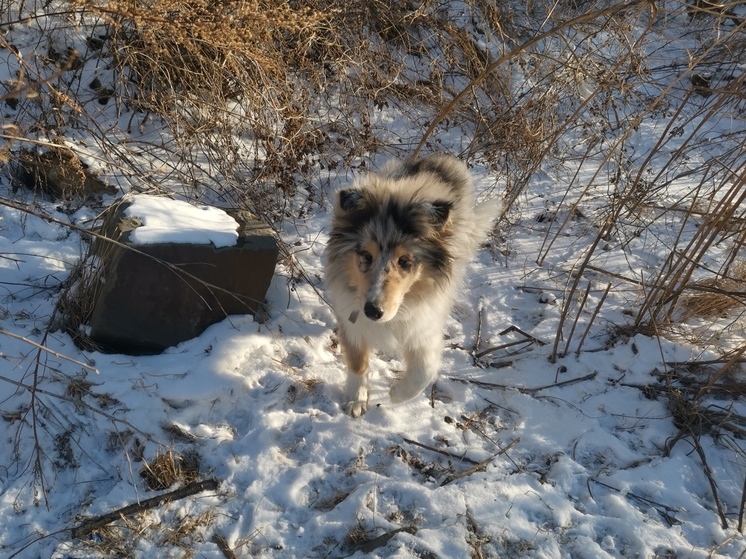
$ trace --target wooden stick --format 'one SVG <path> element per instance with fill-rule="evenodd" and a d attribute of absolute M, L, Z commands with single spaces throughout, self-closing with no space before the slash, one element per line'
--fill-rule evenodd
<path fill-rule="evenodd" d="M 576 351 L 576 355 L 580 355 L 581 348 L 589 332 L 591 327 L 601 308 L 613 284 L 609 283 L 603 295 L 599 301 L 582 336 L 580 340 Z"/>
<path fill-rule="evenodd" d="M 216 533 L 212 536 L 211 541 L 216 544 L 225 557 L 227 559 L 237 559 L 237 557 L 226 541 L 222 536 Z"/>
<path fill-rule="evenodd" d="M 563 352 L 559 355 L 563 357 L 567 355 L 571 341 L 580 318 L 581 314 L 584 309 L 589 295 L 591 290 L 592 283 L 593 282 L 589 281 L 586 289 L 581 299 L 578 307 L 576 311 L 576 315 L 573 322 L 570 332 L 566 340 L 566 343 Z"/>
<path fill-rule="evenodd" d="M 731 359 L 716 359 L 712 360 L 690 361 L 679 362 L 675 361 L 667 361 L 664 363 L 668 366 L 675 367 L 703 366 L 701 365 L 714 365 L 726 363 L 746 363 L 746 358 L 740 358 L 735 360 Z"/>
<path fill-rule="evenodd" d="M 514 389 L 524 394 L 530 394 L 550 388 L 561 387 L 580 382 L 593 379 L 597 376 L 598 372 L 594 372 L 585 376 L 548 385 L 532 388 L 518 387 L 469 379 L 461 379 L 454 377 L 447 377 L 450 379 L 459 382 L 473 384 L 480 387 L 490 389 Z"/>
<path fill-rule="evenodd" d="M 87 520 L 71 530 L 71 537 L 77 539 L 90 533 L 97 529 L 123 517 L 132 515 L 147 510 L 205 491 L 216 491 L 219 485 L 218 479 L 210 478 L 210 479 L 198 482 L 191 483 L 181 488 L 143 501 L 139 503 L 129 505 L 107 514 Z"/>
<path fill-rule="evenodd" d="M 483 309 L 481 305 L 478 312 L 477 328 L 475 341 L 473 350 L 473 354 L 477 352 L 481 343 L 482 328 L 483 322 Z"/>
<path fill-rule="evenodd" d="M 738 532 L 743 534 L 744 530 L 744 517 L 746 510 L 746 477 L 744 480 L 744 485 L 742 490 L 742 494 L 739 513 L 738 524 Z"/>
<path fill-rule="evenodd" d="M 447 451 L 426 445 L 410 439 L 402 437 L 403 440 L 408 443 L 425 449 L 448 457 L 462 462 L 467 462 L 475 465 L 480 464 L 475 461 L 464 456 L 455 455 Z"/>
<path fill-rule="evenodd" d="M 719 498 L 717 486 L 707 462 L 704 451 L 700 444 L 698 436 L 689 428 L 694 447 L 700 458 L 703 468 L 703 470 L 709 483 L 719 518 L 720 518 L 721 526 L 724 530 L 728 530 L 728 523 Z"/>
<path fill-rule="evenodd" d="M 671 514 L 679 511 L 675 508 L 649 499 L 628 491 L 623 491 L 613 486 L 600 481 L 595 478 L 589 478 L 587 482 L 589 492 L 593 498 L 593 495 L 590 486 L 590 482 L 594 483 L 632 499 L 653 507 L 672 527 L 675 524 L 679 524 L 683 522 Z"/>
<path fill-rule="evenodd" d="M 746 351 L 746 346 L 743 346 L 737 351 L 729 361 L 722 365 L 705 386 L 700 387 L 693 399 L 695 401 L 699 400 L 706 392 L 714 387 L 719 379 L 725 375 L 738 361 Z"/>
<path fill-rule="evenodd" d="M 510 342 L 507 342 L 504 344 L 486 349 L 476 353 L 475 358 L 478 359 L 488 354 L 489 353 L 504 349 L 518 345 L 525 344 L 532 344 L 536 342 L 532 339 L 524 339 Z"/>
<path fill-rule="evenodd" d="M 534 343 L 540 346 L 544 345 L 547 343 L 525 332 L 516 326 L 513 325 L 498 333 L 499 337 L 512 332 L 516 332 L 526 338 L 526 339 L 509 342 L 477 352 L 478 344 L 475 346 L 473 354 L 476 361 L 489 353 L 518 345 Z M 481 319 L 479 325 L 480 333 L 481 331 Z"/>
<path fill-rule="evenodd" d="M 12 333 L 1 327 L 0 328 L 0 333 L 14 339 L 27 343 L 35 348 L 46 352 L 60 359 L 65 360 L 89 370 L 97 374 L 99 373 L 98 369 L 90 365 L 66 356 L 47 347 L 41 344 L 39 344 L 23 336 Z"/>
<path fill-rule="evenodd" d="M 477 464 L 471 468 L 462 472 L 453 475 L 446 478 L 440 485 L 442 487 L 456 480 L 470 475 L 483 470 L 497 457 L 503 454 L 518 443 L 520 442 L 521 438 L 519 437 L 513 441 L 508 445 L 500 450 L 498 453 L 484 461 Z"/>
<path fill-rule="evenodd" d="M 511 332 L 516 332 L 531 340 L 535 342 L 540 346 L 546 345 L 546 342 L 537 338 L 526 332 L 514 325 L 511 326 L 502 331 L 497 334 L 501 336 Z"/>

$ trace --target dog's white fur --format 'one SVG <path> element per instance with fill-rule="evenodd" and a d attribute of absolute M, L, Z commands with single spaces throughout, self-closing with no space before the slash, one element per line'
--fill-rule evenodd
<path fill-rule="evenodd" d="M 390 162 L 380 174 L 370 174 L 357 181 L 351 188 L 337 193 L 334 222 L 326 252 L 326 286 L 331 304 L 337 317 L 339 339 L 348 367 L 345 411 L 356 418 L 367 410 L 369 392 L 367 364 L 368 350 L 374 349 L 400 351 L 406 363 L 406 374 L 390 388 L 390 401 L 397 403 L 414 398 L 436 379 L 440 367 L 444 326 L 467 266 L 500 212 L 500 205 L 495 200 L 474 208 L 474 193 L 470 175 L 464 163 L 448 155 L 432 155 L 419 160 Z M 381 254 L 374 257 L 365 248 L 365 242 L 381 249 Z M 396 292 L 395 282 L 406 283 L 406 291 Z M 395 252 L 407 255 L 398 261 Z"/>

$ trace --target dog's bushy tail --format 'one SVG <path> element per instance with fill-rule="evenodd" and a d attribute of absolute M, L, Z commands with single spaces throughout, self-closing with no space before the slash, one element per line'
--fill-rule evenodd
<path fill-rule="evenodd" d="M 474 208 L 474 218 L 473 227 L 470 238 L 474 251 L 486 241 L 488 235 L 492 229 L 494 224 L 502 215 L 504 208 L 502 200 L 498 198 L 494 198 L 477 203 Z"/>

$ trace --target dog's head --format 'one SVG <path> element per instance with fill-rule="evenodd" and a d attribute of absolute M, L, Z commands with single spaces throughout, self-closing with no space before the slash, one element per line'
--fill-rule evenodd
<path fill-rule="evenodd" d="M 448 277 L 453 259 L 446 241 L 450 236 L 450 215 L 453 204 L 446 200 L 423 201 L 402 199 L 392 194 L 360 189 L 349 189 L 338 192 L 332 240 L 337 246 L 336 255 L 345 259 L 345 271 L 350 284 L 356 291 L 361 310 L 368 319 L 379 322 L 385 322 L 393 319 L 408 299 L 424 296 L 425 291 Z"/>

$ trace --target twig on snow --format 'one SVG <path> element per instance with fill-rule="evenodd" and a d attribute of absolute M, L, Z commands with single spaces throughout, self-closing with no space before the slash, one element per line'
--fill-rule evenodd
<path fill-rule="evenodd" d="M 76 401 L 67 396 L 59 394 L 14 380 L 8 377 L 0 375 L 0 381 L 6 382 L 13 385 L 27 390 L 35 395 L 40 394 L 61 400 L 71 402 L 77 406 L 81 406 L 89 410 L 93 413 L 104 417 L 115 423 L 119 423 L 126 426 L 135 432 L 139 433 L 149 441 L 153 441 L 152 436 L 138 428 L 130 422 L 103 411 L 82 401 Z"/>
<path fill-rule="evenodd" d="M 587 482 L 592 482 L 603 487 L 616 492 L 646 505 L 652 505 L 658 512 L 671 526 L 682 523 L 683 522 L 670 514 L 677 511 L 675 509 L 664 504 L 663 504 L 641 496 L 628 491 L 622 491 L 615 487 L 600 481 L 595 478 L 589 478 Z M 594 498 L 590 487 L 590 483 L 588 483 L 588 491 L 592 498 Z"/>
<path fill-rule="evenodd" d="M 573 336 L 581 315 L 584 309 L 589 295 L 591 290 L 592 285 L 591 281 L 589 281 L 586 289 L 581 299 L 569 334 L 566 341 L 565 347 L 560 355 L 564 357 L 568 353 L 570 344 L 572 340 Z"/>
<path fill-rule="evenodd" d="M 482 381 L 471 379 L 462 379 L 454 377 L 446 377 L 452 380 L 459 382 L 473 384 L 479 387 L 490 389 L 513 389 L 525 394 L 532 394 L 546 389 L 560 387 L 593 379 L 597 376 L 598 372 L 594 372 L 579 378 L 572 379 L 543 386 L 530 388 L 519 387 Z"/>
<path fill-rule="evenodd" d="M 497 334 L 501 336 L 511 332 L 516 332 L 533 341 L 537 343 L 537 345 L 542 346 L 547 344 L 547 342 L 543 341 L 528 333 L 524 331 L 515 325 L 511 325 L 511 326 L 502 331 Z"/>
<path fill-rule="evenodd" d="M 237 559 L 237 557 L 226 541 L 222 536 L 216 533 L 212 536 L 211 541 L 216 544 L 225 557 L 227 559 Z"/>
<path fill-rule="evenodd" d="M 739 349 L 726 363 L 721 366 L 719 370 L 715 373 L 706 385 L 702 386 L 694 397 L 695 401 L 700 399 L 705 393 L 716 385 L 717 381 L 721 379 L 724 375 L 730 371 L 736 363 L 737 364 L 746 351 L 746 346 Z"/>
<path fill-rule="evenodd" d="M 739 512 L 738 525 L 737 529 L 741 533 L 743 533 L 744 527 L 744 518 L 746 510 L 746 476 L 744 479 L 744 485 L 742 490 L 742 494 Z"/>
<path fill-rule="evenodd" d="M 194 482 L 176 490 L 133 504 L 129 505 L 107 514 L 87 520 L 71 530 L 71 537 L 76 539 L 86 535 L 97 529 L 125 516 L 129 516 L 147 510 L 205 491 L 216 491 L 219 485 L 218 479 L 212 478 L 198 482 Z"/>
<path fill-rule="evenodd" d="M 461 462 L 467 462 L 471 464 L 476 465 L 480 463 L 464 456 L 455 455 L 447 451 L 426 445 L 417 441 L 402 437 L 403 440 L 408 443 L 425 449 L 448 457 Z"/>
<path fill-rule="evenodd" d="M 613 284 L 609 283 L 604 293 L 598 303 L 587 325 L 585 330 L 582 335 L 577 347 L 576 351 L 576 355 L 579 355 L 583 344 L 586 338 L 595 319 L 600 311 L 601 307 L 609 293 L 609 291 Z"/>
<path fill-rule="evenodd" d="M 532 340 L 525 339 L 527 340 L 518 340 L 510 342 L 496 346 L 488 348 L 479 352 L 475 354 L 475 359 L 479 359 L 489 353 L 508 348 L 514 346 L 524 344 L 529 344 L 536 343 Z"/>
<path fill-rule="evenodd" d="M 699 442 L 699 439 L 691 429 L 689 429 L 694 446 L 701 460 L 704 472 L 708 480 L 716 506 L 721 523 L 721 527 L 724 529 L 728 529 L 728 524 L 727 519 L 721 505 L 716 484 L 711 471 L 707 463 L 705 454 Z"/>
<path fill-rule="evenodd" d="M 513 325 L 498 333 L 499 337 L 515 331 L 526 339 L 504 343 L 498 346 L 491 347 L 481 351 L 477 351 L 478 347 L 481 342 L 481 329 L 482 323 L 480 310 L 480 319 L 478 325 L 478 332 L 477 341 L 472 352 L 475 361 L 488 354 L 496 351 L 518 345 L 535 343 L 537 345 L 541 346 L 547 343 L 529 334 L 517 327 Z"/>
<path fill-rule="evenodd" d="M 12 333 L 1 327 L 0 328 L 0 333 L 14 339 L 25 342 L 39 350 L 50 354 L 60 359 L 65 360 L 89 370 L 97 374 L 99 373 L 98 369 L 92 366 L 64 355 L 51 349 L 44 345 L 35 342 L 26 337 Z"/>
<path fill-rule="evenodd" d="M 506 452 L 521 441 L 521 437 L 518 437 L 505 447 L 503 448 L 497 453 L 484 461 L 477 464 L 471 468 L 462 472 L 447 477 L 440 485 L 442 487 L 456 480 L 473 474 L 477 472 L 482 471 L 496 458 Z"/>
<path fill-rule="evenodd" d="M 475 342 L 473 348 L 473 354 L 476 354 L 481 343 L 481 339 L 483 320 L 483 312 L 484 310 L 481 304 L 478 313 L 477 328 Z"/>

